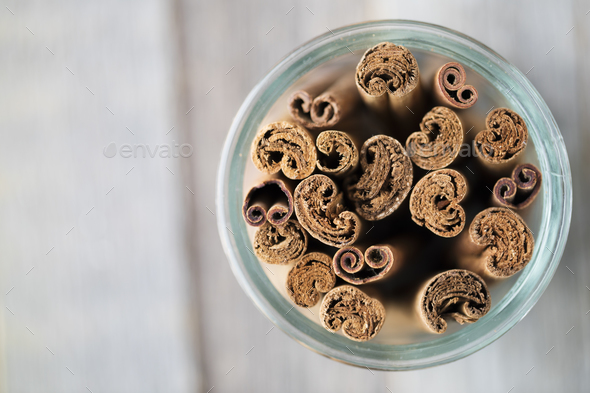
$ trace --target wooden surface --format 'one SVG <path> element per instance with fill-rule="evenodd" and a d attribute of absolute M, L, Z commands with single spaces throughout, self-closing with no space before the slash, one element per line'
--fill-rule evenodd
<path fill-rule="evenodd" d="M 330 1 L 312 2 L 154 0 L 118 2 L 31 1 L 3 0 L 0 16 L 0 46 L 4 57 L 0 67 L 0 215 L 1 365 L 0 386 L 7 392 L 61 391 L 124 392 L 282 392 L 335 391 L 414 392 L 582 392 L 588 390 L 590 376 L 590 279 L 588 233 L 590 210 L 584 198 L 590 191 L 589 171 L 590 75 L 590 4 L 581 1 L 547 2 L 468 2 Z M 539 303 L 518 325 L 492 345 L 461 361 L 427 370 L 399 373 L 373 372 L 336 363 L 306 349 L 275 328 L 251 303 L 233 277 L 218 239 L 214 209 L 215 166 L 231 120 L 248 92 L 276 62 L 298 45 L 328 30 L 347 24 L 383 18 L 417 19 L 450 27 L 484 42 L 526 73 L 543 96 L 559 124 L 567 146 L 574 178 L 574 212 L 568 246 L 555 276 Z M 194 148 L 191 158 L 105 158 L 103 150 L 110 142 L 136 144 L 190 143 Z"/>

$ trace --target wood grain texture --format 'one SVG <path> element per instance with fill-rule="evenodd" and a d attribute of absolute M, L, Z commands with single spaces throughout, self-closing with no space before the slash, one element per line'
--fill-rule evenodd
<path fill-rule="evenodd" d="M 590 133 L 590 75 L 590 5 L 580 0 L 558 2 L 425 2 L 328 0 L 323 2 L 222 1 L 160 0 L 119 2 L 29 1 L 6 0 L 0 10 L 0 46 L 4 55 L 0 70 L 0 256 L 0 392 L 43 391 L 142 391 L 215 392 L 283 392 L 328 391 L 422 392 L 431 390 L 461 392 L 523 392 L 585 391 L 590 383 L 590 299 L 589 234 L 590 208 L 584 201 L 590 190 Z M 551 108 L 567 144 L 574 180 L 574 213 L 568 246 L 556 274 L 541 300 L 517 326 L 493 344 L 462 361 L 426 370 L 398 373 L 386 373 L 351 367 L 326 359 L 301 346 L 272 325 L 246 296 L 233 276 L 218 239 L 214 209 L 215 164 L 231 121 L 250 89 L 279 60 L 293 48 L 318 35 L 346 24 L 385 18 L 417 19 L 450 27 L 484 42 L 526 73 L 531 80 Z M 101 150 L 110 143 L 159 143 L 188 142 L 195 148 L 190 159 L 105 159 Z"/>
<path fill-rule="evenodd" d="M 0 324 L 3 366 L 0 382 L 6 392 L 89 392 L 137 392 L 160 391 L 194 392 L 200 379 L 190 342 L 191 320 L 182 226 L 185 214 L 181 204 L 181 192 L 188 192 L 179 178 L 180 159 L 104 157 L 103 148 L 110 144 L 168 144 L 179 135 L 165 133 L 174 125 L 176 93 L 172 82 L 175 71 L 171 10 L 164 1 L 81 2 L 67 1 L 3 1 L 0 17 L 0 46 L 4 55 L 0 70 L 0 217 L 0 281 L 2 317 Z"/>

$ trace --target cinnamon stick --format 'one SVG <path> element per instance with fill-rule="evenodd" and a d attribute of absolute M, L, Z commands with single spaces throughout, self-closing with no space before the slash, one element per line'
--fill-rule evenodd
<path fill-rule="evenodd" d="M 394 249 L 388 245 L 375 245 L 367 248 L 363 251 L 360 247 L 354 246 L 342 248 L 335 253 L 333 260 L 333 267 L 335 274 L 347 282 L 356 285 L 364 284 L 379 280 L 386 276 L 394 264 L 400 264 L 395 260 L 394 253 Z"/>
<path fill-rule="evenodd" d="M 386 111 L 388 107 L 399 115 L 405 115 L 412 112 L 406 107 L 412 108 L 419 97 L 419 80 L 420 74 L 418 64 L 415 58 L 407 48 L 388 42 L 382 42 L 367 50 L 356 67 L 356 83 L 364 102 L 370 107 L 380 112 Z"/>
<path fill-rule="evenodd" d="M 317 162 L 317 152 L 312 137 L 306 129 L 298 125 L 283 121 L 271 123 L 259 130 L 252 144 L 252 160 L 257 169 L 268 174 L 274 174 L 281 170 L 286 177 L 290 179 L 302 179 L 307 177 L 313 173 Z"/>
<path fill-rule="evenodd" d="M 361 342 L 370 340 L 376 336 L 382 327 L 385 319 L 385 309 L 379 301 L 368 296 L 360 290 L 347 284 L 333 289 L 325 295 L 320 307 L 320 321 L 323 327 L 332 332 L 336 332 L 342 328 L 343 335 L 352 340 Z"/>
<path fill-rule="evenodd" d="M 305 252 L 307 248 L 308 238 L 306 232 L 296 220 L 289 220 L 283 225 L 274 225 L 268 222 L 261 226 L 257 231 L 254 238 L 253 247 L 254 253 L 261 261 L 266 263 L 284 265 L 300 258 Z"/>
<path fill-rule="evenodd" d="M 477 214 L 469 228 L 469 234 L 471 242 L 480 248 L 478 255 L 471 263 L 471 268 L 483 275 L 496 278 L 508 277 L 513 275 L 524 268 L 532 258 L 534 246 L 534 239 L 532 233 L 522 218 L 516 213 L 508 208 L 496 207 L 491 207 Z"/>
<path fill-rule="evenodd" d="M 347 210 L 343 202 L 343 196 L 338 190 L 337 185 L 328 177 L 324 175 L 313 175 L 298 184 L 295 190 L 294 197 L 295 212 L 300 223 L 309 233 L 313 237 L 325 244 L 337 247 L 347 246 L 355 242 L 361 231 L 361 221 L 355 213 Z"/>
<path fill-rule="evenodd" d="M 437 72 L 435 77 L 434 86 L 435 93 L 439 99 L 445 104 L 461 109 L 465 109 L 469 108 L 475 104 L 478 98 L 477 90 L 472 85 L 466 85 L 466 74 L 462 65 L 456 62 L 450 62 L 443 65 Z"/>
<path fill-rule="evenodd" d="M 455 112 L 450 109 L 440 106 L 434 108 L 424 116 L 420 125 L 420 131 L 414 133 L 409 136 L 406 142 L 406 149 L 411 159 L 418 167 L 428 170 L 440 169 L 446 167 L 453 162 L 459 153 L 463 139 L 463 131 L 460 119 Z"/>
<path fill-rule="evenodd" d="M 289 99 L 288 109 L 290 113 L 296 122 L 311 130 L 320 130 L 334 127 L 351 113 L 357 105 L 360 99 L 354 80 L 351 78 L 338 78 L 335 82 L 319 95 L 315 96 L 316 93 L 313 88 L 294 92 Z"/>
<path fill-rule="evenodd" d="M 467 192 L 467 184 L 465 178 L 457 171 L 450 169 L 442 169 L 430 173 L 423 177 L 415 186 L 410 197 L 410 211 L 413 221 L 419 225 L 424 226 L 437 235 L 443 237 L 452 237 L 456 236 L 463 230 L 465 223 L 465 213 L 463 208 L 459 204 L 463 199 Z"/>
<path fill-rule="evenodd" d="M 475 147 L 478 157 L 485 163 L 494 165 L 506 163 L 516 158 L 525 150 L 528 139 L 528 129 L 523 119 L 515 112 L 507 108 L 498 108 L 491 111 L 486 118 L 486 130 L 479 132 L 474 139 Z"/>
<path fill-rule="evenodd" d="M 377 135 L 368 139 L 361 148 L 360 159 L 362 174 L 357 182 L 348 186 L 347 191 L 348 197 L 354 201 L 357 213 L 366 220 L 373 221 L 382 219 L 390 215 L 399 207 L 410 191 L 413 179 L 413 170 L 411 161 L 401 144 L 394 138 L 384 135 Z"/>
<path fill-rule="evenodd" d="M 351 138 L 344 132 L 330 130 L 321 132 L 316 139 L 316 146 L 318 151 L 323 154 L 318 158 L 317 165 L 318 169 L 324 173 L 339 176 L 343 176 L 358 166 L 359 156 L 358 150 Z M 337 163 L 334 157 L 337 153 Z"/>
<path fill-rule="evenodd" d="M 523 164 L 518 166 L 513 170 L 511 178 L 502 178 L 497 181 L 494 187 L 493 194 L 496 202 L 502 206 L 514 209 L 522 209 L 528 207 L 535 199 L 541 187 L 542 181 L 542 175 L 539 169 L 535 166 L 531 164 Z M 524 198 L 516 203 L 516 197 L 519 190 L 525 194 Z"/>
<path fill-rule="evenodd" d="M 320 293 L 325 293 L 331 290 L 334 286 L 336 281 L 336 277 L 332 269 L 331 260 L 330 256 L 317 252 L 313 252 L 303 256 L 289 272 L 286 285 L 287 291 L 292 301 L 297 305 L 303 307 L 311 307 L 318 303 L 320 299 Z"/>
<path fill-rule="evenodd" d="M 428 281 L 419 292 L 417 299 L 417 311 L 425 326 L 430 332 L 440 334 L 446 332 L 447 326 L 446 318 L 451 317 L 461 324 L 472 323 L 483 317 L 491 308 L 491 297 L 486 284 L 483 279 L 476 274 L 467 270 L 455 269 L 438 274 Z"/>
<path fill-rule="evenodd" d="M 253 226 L 261 226 L 268 221 L 275 225 L 282 225 L 290 218 L 293 212 L 293 198 L 289 187 L 284 181 L 277 179 L 272 179 L 261 182 L 250 189 L 244 201 L 242 210 L 243 216 L 247 224 Z M 286 201 L 280 201 L 281 198 L 272 198 L 277 196 L 277 192 L 286 196 Z"/>

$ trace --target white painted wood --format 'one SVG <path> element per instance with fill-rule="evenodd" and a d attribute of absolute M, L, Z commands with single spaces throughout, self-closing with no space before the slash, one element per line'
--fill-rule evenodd
<path fill-rule="evenodd" d="M 0 316 L 0 387 L 5 391 L 75 391 L 178 392 L 251 392 L 354 391 L 396 392 L 451 391 L 506 392 L 585 391 L 589 383 L 590 313 L 588 226 L 590 211 L 584 199 L 590 189 L 588 174 L 589 122 L 590 15 L 584 2 L 475 2 L 325 1 L 321 2 L 219 1 L 76 2 L 63 0 L 50 2 L 7 0 L 0 12 L 0 46 L 4 57 L 0 65 L 0 286 L 2 309 Z M 309 351 L 272 326 L 240 289 L 229 268 L 215 230 L 214 203 L 215 166 L 230 122 L 249 90 L 280 59 L 294 47 L 330 29 L 351 23 L 384 18 L 418 19 L 450 27 L 477 38 L 526 71 L 535 66 L 528 76 L 552 109 L 568 147 L 574 176 L 575 208 L 570 239 L 563 261 L 546 293 L 526 318 L 502 338 L 478 353 L 453 364 L 415 372 L 381 373 L 339 364 Z M 193 144 L 194 154 L 188 159 L 105 158 L 101 150 L 109 144 L 165 144 L 173 141 Z"/>

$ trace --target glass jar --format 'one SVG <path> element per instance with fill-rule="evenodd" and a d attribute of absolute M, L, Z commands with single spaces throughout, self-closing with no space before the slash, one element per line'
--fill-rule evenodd
<path fill-rule="evenodd" d="M 572 189 L 570 169 L 564 142 L 554 119 L 545 102 L 523 73 L 486 46 L 462 34 L 439 26 L 411 21 L 388 20 L 351 25 L 320 36 L 296 49 L 272 69 L 254 88 L 245 100 L 234 120 L 225 143 L 218 173 L 216 203 L 219 233 L 234 274 L 242 287 L 263 313 L 278 327 L 305 346 L 335 360 L 373 369 L 392 370 L 416 369 L 442 364 L 459 359 L 485 347 L 505 333 L 526 315 L 546 288 L 560 261 L 569 231 L 572 205 Z M 533 258 L 517 278 L 506 295 L 494 304 L 490 312 L 476 323 L 468 325 L 453 333 L 424 342 L 405 345 L 387 345 L 369 342 L 356 343 L 338 334 L 332 334 L 299 312 L 289 312 L 293 305 L 278 292 L 269 280 L 257 258 L 249 250 L 251 244 L 244 221 L 241 215 L 244 175 L 252 141 L 263 119 L 276 100 L 296 81 L 311 70 L 327 61 L 353 52 L 362 53 L 368 48 L 383 41 L 390 41 L 409 48 L 425 50 L 448 57 L 472 69 L 494 86 L 513 109 L 517 111 L 527 123 L 543 177 L 540 217 Z"/>

